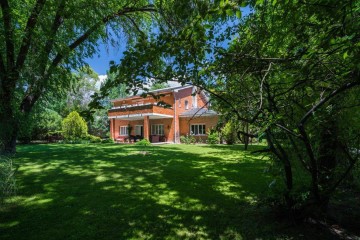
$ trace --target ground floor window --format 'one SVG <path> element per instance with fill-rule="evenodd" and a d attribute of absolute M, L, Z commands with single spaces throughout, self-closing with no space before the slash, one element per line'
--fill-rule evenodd
<path fill-rule="evenodd" d="M 205 124 L 193 124 L 192 123 L 191 127 L 190 131 L 191 130 L 190 134 L 193 135 L 205 135 L 206 133 Z"/>
<path fill-rule="evenodd" d="M 135 135 L 140 136 L 142 136 L 143 132 L 143 125 L 136 125 L 135 128 Z"/>
<path fill-rule="evenodd" d="M 162 124 L 153 124 L 155 125 L 151 125 L 151 134 L 154 135 L 164 135 L 164 125 Z"/>
<path fill-rule="evenodd" d="M 128 136 L 128 126 L 120 126 L 120 131 L 119 131 L 121 136 Z"/>

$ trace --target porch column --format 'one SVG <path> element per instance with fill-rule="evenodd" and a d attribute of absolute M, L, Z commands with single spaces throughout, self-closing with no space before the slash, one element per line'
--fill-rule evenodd
<path fill-rule="evenodd" d="M 111 137 L 114 141 L 116 137 L 115 134 L 115 119 L 111 119 L 110 123 L 110 127 Z"/>
<path fill-rule="evenodd" d="M 144 119 L 144 139 L 146 139 L 150 140 L 149 135 L 149 128 L 150 130 L 149 125 L 149 116 L 145 116 Z"/>

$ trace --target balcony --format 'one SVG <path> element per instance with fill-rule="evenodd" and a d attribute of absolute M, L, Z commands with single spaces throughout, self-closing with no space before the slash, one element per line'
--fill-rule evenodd
<path fill-rule="evenodd" d="M 140 104 L 128 105 L 116 107 L 111 108 L 108 112 L 109 119 L 110 118 L 112 118 L 128 120 L 139 120 L 144 118 L 142 117 L 149 116 L 151 120 L 152 119 L 167 118 L 173 118 L 174 112 L 175 111 L 171 108 L 165 108 L 161 106 L 157 106 L 157 103 L 149 103 L 145 104 Z"/>

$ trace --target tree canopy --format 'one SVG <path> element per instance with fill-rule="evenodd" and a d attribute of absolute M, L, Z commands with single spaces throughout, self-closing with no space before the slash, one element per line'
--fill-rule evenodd
<path fill-rule="evenodd" d="M 20 122 L 16 119 L 24 119 L 19 115 L 25 115 L 30 112 L 37 101 L 45 94 L 69 88 L 72 70 L 83 66 L 85 58 L 93 56 L 98 50 L 97 48 L 100 42 L 109 42 L 113 45 L 120 36 L 129 44 L 135 44 L 146 39 L 151 26 L 159 24 L 162 29 L 166 25 L 170 15 L 177 16 L 185 21 L 186 16 L 185 10 L 177 11 L 184 4 L 192 4 L 192 1 L 151 1 L 143 0 L 133 1 L 127 0 L 121 1 L 109 0 L 105 1 L 63 0 L 58 1 L 50 0 L 30 0 L 26 1 L 4 0 L 0 2 L 0 99 L 0 121 L 1 127 L 0 132 L 1 152 L 14 152 Z"/>
<path fill-rule="evenodd" d="M 358 98 L 360 82 L 360 49 L 359 2 L 346 0 L 340 1 L 290 1 L 283 3 L 272 1 L 248 1 L 254 10 L 248 16 L 238 20 L 240 4 L 230 1 L 221 1 L 204 13 L 200 12 L 185 26 L 174 34 L 162 31 L 150 41 L 135 45 L 125 53 L 124 60 L 111 68 L 118 76 L 113 84 L 124 83 L 135 92 L 148 77 L 163 82 L 176 79 L 183 84 L 190 82 L 211 93 L 216 98 L 214 105 L 226 118 L 237 121 L 246 128 L 237 129 L 239 136 L 254 137 L 264 136 L 267 140 L 269 153 L 281 168 L 285 184 L 283 194 L 286 206 L 300 218 L 311 214 L 322 213 L 334 191 L 349 174 L 357 161 L 360 147 L 359 123 L 360 103 Z M 294 165 L 303 165 L 303 172 L 294 174 Z M 299 174 L 309 177 L 310 181 L 299 181 L 295 176 Z M 106 85 L 101 92 L 106 95 Z M 223 26 L 230 22 L 229 28 Z"/>

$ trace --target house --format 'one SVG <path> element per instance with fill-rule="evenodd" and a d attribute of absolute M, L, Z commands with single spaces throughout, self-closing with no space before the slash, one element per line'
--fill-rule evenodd
<path fill-rule="evenodd" d="M 110 128 L 111 138 L 118 141 L 134 141 L 144 138 L 148 139 L 152 142 L 170 142 L 179 143 L 181 135 L 194 135 L 196 139 L 206 141 L 208 131 L 216 126 L 218 119 L 218 114 L 207 107 L 209 99 L 205 92 L 189 85 L 172 87 L 156 90 L 148 93 L 159 97 L 157 99 L 150 95 L 144 98 L 139 95 L 112 100 L 113 106 L 108 112 L 108 116 L 110 121 Z M 158 103 L 167 103 L 165 106 Z"/>

